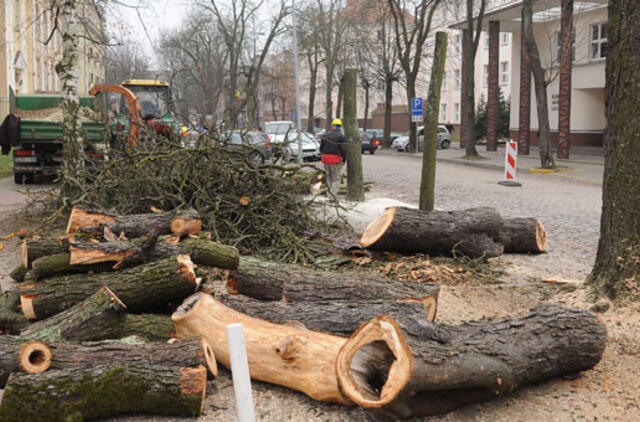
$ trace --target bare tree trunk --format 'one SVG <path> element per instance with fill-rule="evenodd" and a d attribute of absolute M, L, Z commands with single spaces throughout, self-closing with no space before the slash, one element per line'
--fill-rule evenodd
<path fill-rule="evenodd" d="M 286 115 L 286 100 L 285 96 L 281 96 L 280 98 L 282 107 L 281 114 L 281 120 L 286 120 L 287 116 Z"/>
<path fill-rule="evenodd" d="M 640 39 L 640 4 L 635 0 L 618 0 L 609 2 L 609 47 L 606 68 L 606 106 L 607 128 L 605 134 L 606 153 L 603 188 L 603 204 L 601 224 L 601 233 L 595 265 L 589 278 L 589 282 L 596 293 L 613 298 L 638 300 L 640 265 L 640 215 L 638 209 L 640 194 L 640 140 L 640 117 L 637 104 L 640 93 L 640 51 L 637 46 Z"/>
<path fill-rule="evenodd" d="M 441 88 L 444 72 L 448 37 L 446 32 L 436 32 L 435 48 L 428 94 L 424 116 L 424 145 L 419 205 L 420 210 L 431 211 L 434 209 L 435 177 L 438 128 L 439 107 L 441 92 Z"/>
<path fill-rule="evenodd" d="M 462 112 L 466 121 L 465 129 L 460 135 L 464 138 L 465 150 L 466 157 L 474 157 L 478 156 L 476 148 L 475 133 L 474 129 L 475 115 L 475 52 L 473 46 L 473 41 L 474 33 L 466 29 L 463 33 L 463 42 L 462 77 L 464 78 L 461 95 L 465 97 L 462 100 Z"/>
<path fill-rule="evenodd" d="M 342 91 L 344 95 L 344 124 L 346 139 L 348 144 L 347 163 L 347 190 L 346 199 L 354 201 L 360 201 L 364 200 L 364 189 L 362 165 L 361 142 L 358 130 L 357 113 L 357 69 L 346 69 L 342 79 Z"/>
<path fill-rule="evenodd" d="M 417 151 L 417 127 L 416 123 L 411 122 L 411 99 L 416 96 L 415 89 L 415 78 L 409 77 L 407 80 L 407 85 L 406 89 L 408 101 L 409 128 L 409 148 L 411 152 Z"/>
<path fill-rule="evenodd" d="M 340 119 L 342 115 L 343 116 L 342 108 L 343 96 L 343 88 L 342 83 L 341 83 L 338 88 L 338 95 L 337 100 L 336 113 L 335 117 Z"/>
<path fill-rule="evenodd" d="M 309 97 L 307 125 L 307 128 L 310 133 L 312 133 L 315 125 L 314 121 L 315 107 L 316 86 L 317 74 L 317 66 L 311 70 L 310 75 Z"/>
<path fill-rule="evenodd" d="M 277 96 L 273 95 L 272 94 L 271 100 L 272 116 L 274 120 L 278 120 L 276 105 L 277 105 Z"/>
<path fill-rule="evenodd" d="M 393 87 L 393 80 L 387 79 L 385 82 L 385 102 L 384 125 L 384 137 L 383 144 L 384 148 L 391 148 L 391 125 L 392 109 Z"/>
<path fill-rule="evenodd" d="M 364 115 L 364 119 L 363 130 L 367 130 L 368 124 L 367 126 L 368 121 L 369 107 L 369 98 L 370 86 L 368 82 L 364 83 L 363 84 L 365 92 L 365 100 Z"/>
<path fill-rule="evenodd" d="M 325 67 L 326 68 L 325 83 L 325 127 L 328 131 L 331 127 L 331 123 L 333 115 L 332 89 L 333 87 L 333 78 L 334 68 L 332 64 L 327 63 Z"/>
<path fill-rule="evenodd" d="M 542 65 L 537 45 L 534 38 L 533 29 L 533 11 L 532 0 L 524 0 L 522 11 L 522 20 L 524 24 L 525 32 L 523 35 L 526 39 L 526 44 L 531 64 L 535 84 L 536 100 L 539 128 L 539 144 L 541 164 L 541 168 L 554 168 L 555 164 L 553 159 L 551 147 L 547 89 L 547 85 L 545 79 L 545 71 Z"/>

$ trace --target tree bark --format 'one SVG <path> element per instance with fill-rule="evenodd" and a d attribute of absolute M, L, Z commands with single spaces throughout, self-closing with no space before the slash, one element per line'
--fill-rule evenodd
<path fill-rule="evenodd" d="M 224 305 L 249 316 L 266 320 L 273 323 L 287 325 L 293 323 L 301 324 L 306 329 L 335 335 L 348 337 L 362 324 L 369 321 L 378 315 L 385 315 L 395 319 L 404 316 L 409 318 L 433 320 L 432 315 L 425 315 L 423 305 L 415 302 L 383 301 L 384 300 L 370 301 L 351 300 L 347 301 L 305 302 L 267 302 L 241 296 L 225 295 L 219 299 Z"/>
<path fill-rule="evenodd" d="M 476 149 L 476 144 L 474 127 L 475 117 L 475 59 L 477 48 L 474 43 L 474 32 L 468 29 L 464 29 L 462 37 L 463 41 L 462 55 L 463 53 L 462 66 L 462 73 L 463 83 L 461 93 L 462 112 L 466 120 L 465 129 L 460 135 L 464 138 L 465 152 L 465 156 L 470 157 L 476 157 L 479 155 Z M 473 12 L 469 11 L 466 19 L 472 19 Z"/>
<path fill-rule="evenodd" d="M 309 93 L 308 115 L 307 120 L 307 129 L 309 133 L 315 133 L 315 124 L 314 120 L 315 112 L 315 102 L 317 78 L 317 64 L 315 68 L 310 68 Z"/>
<path fill-rule="evenodd" d="M 23 240 L 22 247 L 22 263 L 27 269 L 31 268 L 32 262 L 41 257 L 51 255 L 68 252 L 69 246 L 69 242 L 65 239 L 59 241 L 49 238 L 37 239 Z"/>
<path fill-rule="evenodd" d="M 342 83 L 341 83 L 339 84 L 338 85 L 338 93 L 337 100 L 336 113 L 335 117 L 338 118 L 343 118 L 344 116 L 343 111 L 343 107 L 344 91 Z"/>
<path fill-rule="evenodd" d="M 600 237 L 596 261 L 588 281 L 596 294 L 619 300 L 627 299 L 638 300 L 638 291 L 640 268 L 640 216 L 638 212 L 638 200 L 640 193 L 640 123 L 637 104 L 640 93 L 640 52 L 638 45 L 640 38 L 640 28 L 637 23 L 640 18 L 640 4 L 631 0 L 621 0 L 609 2 L 609 43 L 606 70 L 606 107 L 607 127 L 605 133 L 605 146 L 606 150 Z"/>
<path fill-rule="evenodd" d="M 104 364 L 91 367 L 80 366 L 63 370 L 48 371 L 40 374 L 27 374 L 15 373 L 9 378 L 0 407 L 0 418 L 5 422 L 29 421 L 34 422 L 63 422 L 92 419 L 129 413 L 175 416 L 199 416 L 203 409 L 206 387 L 206 369 L 202 366 L 195 368 L 156 366 L 145 364 Z"/>
<path fill-rule="evenodd" d="M 368 81 L 364 81 L 363 86 L 365 93 L 364 117 L 363 130 L 367 130 L 368 126 L 368 122 L 370 93 L 370 85 Z"/>
<path fill-rule="evenodd" d="M 364 201 L 364 184 L 362 164 L 362 156 L 361 152 L 362 148 L 358 129 L 357 108 L 357 69 L 346 69 L 342 78 L 341 91 L 344 98 L 344 123 L 345 135 L 348 146 L 347 159 L 347 190 L 346 199 L 352 201 Z"/>
<path fill-rule="evenodd" d="M 551 145 L 548 104 L 547 91 L 547 83 L 545 77 L 545 71 L 542 65 L 538 48 L 534 37 L 533 28 L 533 9 L 532 0 L 524 0 L 522 7 L 522 19 L 525 31 L 523 35 L 526 39 L 526 44 L 535 84 L 536 102 L 538 116 L 539 132 L 539 145 L 541 164 L 541 168 L 554 168 L 555 164 L 552 154 Z"/>
<path fill-rule="evenodd" d="M 113 270 L 113 264 L 104 263 L 85 265 L 70 265 L 70 253 L 68 252 L 45 256 L 39 258 L 33 261 L 31 273 L 36 281 L 56 274 L 65 273 L 83 273 L 104 272 Z"/>
<path fill-rule="evenodd" d="M 436 158 L 438 134 L 438 127 L 441 89 L 445 66 L 446 58 L 448 36 L 446 32 L 436 32 L 435 46 L 429 88 L 424 116 L 424 132 L 422 170 L 420 190 L 419 206 L 420 210 L 427 211 L 432 211 L 434 207 L 434 200 L 436 169 Z"/>
<path fill-rule="evenodd" d="M 7 334 L 17 334 L 30 323 L 29 322 L 20 311 L 20 296 L 16 287 L 12 289 L 4 292 L 0 296 L 0 332 Z"/>
<path fill-rule="evenodd" d="M 91 275 L 77 274 L 53 277 L 38 283 L 23 284 L 19 286 L 21 299 L 22 313 L 29 319 L 42 319 L 60 312 L 87 298 L 104 286 L 109 287 L 122 301 L 130 312 L 139 312 L 169 309 L 171 304 L 177 304 L 196 290 L 198 286 L 192 263 L 187 254 L 112 273 L 100 273 Z"/>
<path fill-rule="evenodd" d="M 601 359 L 607 339 L 606 327 L 592 314 L 586 311 L 541 306 L 524 315 L 490 322 L 484 321 L 454 326 L 423 321 L 400 320 L 396 322 L 386 317 L 378 317 L 360 327 L 341 350 L 337 360 L 337 375 L 342 391 L 352 400 L 361 406 L 379 408 L 398 417 L 426 416 L 445 413 L 463 405 L 510 392 L 523 385 L 593 368 Z M 398 384 L 405 385 L 401 394 L 393 395 L 387 393 Z M 402 342 L 394 340 L 398 326 L 402 330 Z M 397 371 L 404 366 L 413 367 L 409 373 Z"/>
<path fill-rule="evenodd" d="M 159 314 L 125 314 L 119 324 L 114 327 L 114 334 L 111 338 L 121 338 L 133 336 L 137 336 L 149 341 L 167 341 L 175 337 L 175 328 L 170 316 Z"/>
<path fill-rule="evenodd" d="M 533 218 L 512 218 L 503 220 L 503 225 L 498 240 L 504 247 L 504 253 L 541 253 L 545 251 L 547 244 L 547 236 L 546 231 L 540 220 Z"/>
<path fill-rule="evenodd" d="M 242 323 L 251 377 L 254 379 L 294 389 L 303 392 L 315 400 L 341 403 L 345 404 L 349 403 L 339 390 L 335 373 L 336 355 L 347 339 L 339 337 L 288 326 L 278 325 L 239 313 L 223 305 L 208 294 L 198 293 L 188 298 L 172 316 L 178 337 L 183 338 L 202 336 L 208 340 L 215 354 L 217 361 L 225 367 L 230 368 L 229 352 L 225 327 L 229 324 Z"/>
<path fill-rule="evenodd" d="M 19 283 L 24 281 L 25 277 L 26 274 L 28 270 L 24 264 L 20 264 L 10 272 L 9 276 L 15 281 Z"/>
<path fill-rule="evenodd" d="M 332 63 L 332 61 L 329 56 L 331 53 L 325 51 L 325 56 L 327 56 L 325 63 L 325 127 L 327 131 L 331 129 L 331 123 L 333 116 L 333 103 L 332 99 L 333 81 L 335 67 Z"/>
<path fill-rule="evenodd" d="M 409 148 L 411 152 L 417 151 L 417 124 L 411 121 L 411 99 L 416 97 L 415 82 L 415 77 L 411 77 L 407 76 L 406 89 L 408 101 L 409 127 Z"/>
<path fill-rule="evenodd" d="M 123 231 L 128 238 L 140 237 L 147 234 L 157 227 L 161 228 L 160 234 L 197 235 L 201 232 L 201 220 L 196 210 L 190 210 L 173 212 L 125 215 L 117 215 L 95 210 L 86 210 L 78 207 L 74 207 L 69 218 L 67 229 L 67 234 L 72 234 L 78 232 L 91 233 L 97 235 L 102 235 L 105 227 L 109 228 L 114 234 L 118 235 Z"/>
<path fill-rule="evenodd" d="M 393 80 L 387 78 L 385 81 L 385 100 L 384 123 L 384 137 L 383 144 L 385 149 L 389 149 L 391 146 L 391 118 L 392 112 L 393 90 Z"/>
<path fill-rule="evenodd" d="M 457 211 L 434 211 L 428 212 L 402 207 L 390 207 L 368 225 L 361 238 L 361 244 L 366 248 L 379 251 L 391 251 L 405 253 L 454 254 L 459 253 L 472 258 L 487 258 L 499 256 L 503 251 L 503 246 L 498 243 L 498 238 L 502 224 L 502 218 L 495 208 L 475 208 Z"/>

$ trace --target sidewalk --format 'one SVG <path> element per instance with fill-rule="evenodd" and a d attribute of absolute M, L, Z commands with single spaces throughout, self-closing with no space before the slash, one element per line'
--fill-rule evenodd
<path fill-rule="evenodd" d="M 574 147 L 570 152 L 571 156 L 570 160 L 556 160 L 557 172 L 550 174 L 534 174 L 540 177 L 558 177 L 571 179 L 591 184 L 602 184 L 604 165 L 604 152 L 601 148 L 587 147 Z M 479 159 L 464 159 L 464 150 L 459 149 L 459 144 L 455 143 L 449 149 L 437 151 L 437 161 L 504 172 L 505 154 L 504 143 L 498 147 L 498 151 L 488 152 L 485 145 L 477 145 L 477 150 L 480 155 Z M 530 156 L 519 155 L 517 161 L 517 170 L 520 175 L 529 174 L 531 169 L 540 168 L 539 147 L 531 147 Z M 411 154 L 386 150 L 382 150 L 377 153 L 387 154 L 402 155 L 416 159 L 422 159 L 422 152 Z"/>

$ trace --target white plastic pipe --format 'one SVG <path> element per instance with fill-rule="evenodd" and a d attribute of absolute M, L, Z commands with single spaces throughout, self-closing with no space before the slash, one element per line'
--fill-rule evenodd
<path fill-rule="evenodd" d="M 239 422 L 255 422 L 255 415 L 250 376 L 242 323 L 231 324 L 226 326 L 227 339 L 229 347 L 232 376 L 238 418 Z"/>

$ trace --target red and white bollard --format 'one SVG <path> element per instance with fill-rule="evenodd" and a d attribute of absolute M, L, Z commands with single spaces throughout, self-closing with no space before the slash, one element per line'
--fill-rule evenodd
<path fill-rule="evenodd" d="M 506 186 L 522 186 L 516 179 L 517 149 L 518 145 L 516 141 L 511 140 L 506 143 L 505 162 L 505 180 L 498 182 L 498 184 Z"/>

